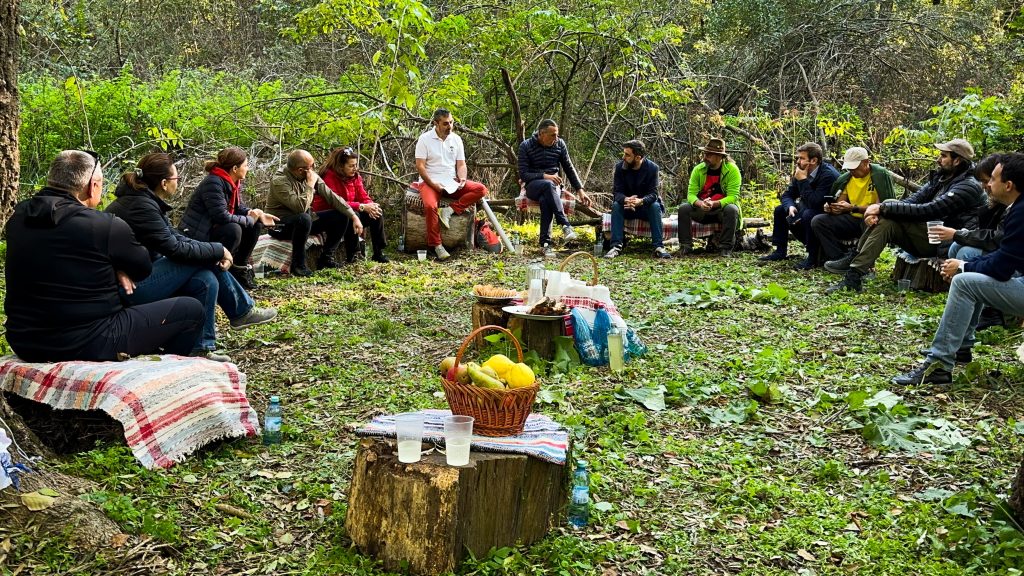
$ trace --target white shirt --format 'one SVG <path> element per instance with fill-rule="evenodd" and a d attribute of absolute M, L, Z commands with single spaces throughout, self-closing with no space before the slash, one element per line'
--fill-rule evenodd
<path fill-rule="evenodd" d="M 456 180 L 456 161 L 466 161 L 462 138 L 452 131 L 444 141 L 437 135 L 436 130 L 432 128 L 418 138 L 415 150 L 415 158 L 426 160 L 426 172 L 433 181 L 444 188 L 446 192 L 453 193 L 458 187 Z"/>

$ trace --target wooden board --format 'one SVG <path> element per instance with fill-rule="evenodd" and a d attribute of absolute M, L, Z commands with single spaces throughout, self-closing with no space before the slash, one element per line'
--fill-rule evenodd
<path fill-rule="evenodd" d="M 452 571 L 469 551 L 478 557 L 484 556 L 491 548 L 533 543 L 546 535 L 551 527 L 561 522 L 568 499 L 569 474 L 566 467 L 519 455 L 472 452 L 469 466 L 451 467 L 445 464 L 444 455 L 433 452 L 412 465 L 398 462 L 394 441 L 379 439 L 362 439 L 359 444 L 350 490 L 345 527 L 348 535 L 359 550 L 378 559 L 386 569 L 421 575 L 435 575 Z"/>

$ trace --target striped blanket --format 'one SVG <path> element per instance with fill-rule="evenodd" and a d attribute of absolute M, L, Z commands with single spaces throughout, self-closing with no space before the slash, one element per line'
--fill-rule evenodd
<path fill-rule="evenodd" d="M 526 195 L 525 186 L 521 184 L 520 194 L 515 200 L 516 209 L 522 212 L 540 213 L 540 203 L 529 199 Z M 576 198 L 568 189 L 563 187 L 560 192 L 562 201 L 563 211 L 566 216 L 573 214 L 575 210 Z"/>
<path fill-rule="evenodd" d="M 279 240 L 267 234 L 260 236 L 251 254 L 249 264 L 255 268 L 261 261 L 268 270 L 277 270 L 284 274 L 289 273 L 292 253 L 291 241 Z M 311 246 L 323 246 L 324 234 L 310 235 L 306 242 L 307 251 Z"/>
<path fill-rule="evenodd" d="M 565 465 L 568 440 L 568 431 L 546 415 L 530 414 L 525 424 L 523 433 L 515 436 L 499 437 L 472 436 L 471 449 L 490 452 L 522 454 L 560 465 Z M 424 409 L 418 412 L 424 415 L 424 440 L 438 444 L 444 444 L 443 426 L 443 418 L 452 414 L 449 410 Z M 356 431 L 357 436 L 395 438 L 395 415 L 376 416 L 372 421 Z"/>
<path fill-rule="evenodd" d="M 89 362 L 27 363 L 13 356 L 0 357 L 0 389 L 57 409 L 101 410 L 122 424 L 128 446 L 141 464 L 147 468 L 168 468 L 204 445 L 221 438 L 254 436 L 258 434 L 258 418 L 245 396 L 245 377 L 234 364 L 171 355 L 142 357 L 124 362 Z"/>
<path fill-rule="evenodd" d="M 624 228 L 626 233 L 640 237 L 651 238 L 650 225 L 646 219 L 626 219 Z M 703 223 L 691 221 L 692 238 L 705 238 L 721 232 L 723 228 L 722 223 Z M 667 240 L 678 236 L 678 215 L 671 215 L 663 219 L 663 238 Z M 611 213 L 604 213 L 602 217 L 602 231 L 610 238 L 611 226 Z"/>

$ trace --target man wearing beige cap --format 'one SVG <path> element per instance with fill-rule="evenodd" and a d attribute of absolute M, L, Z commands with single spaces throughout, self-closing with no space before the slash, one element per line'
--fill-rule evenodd
<path fill-rule="evenodd" d="M 811 229 L 819 241 L 822 255 L 826 261 L 842 261 L 845 253 L 847 267 L 857 250 L 847 250 L 844 243 L 860 238 L 864 231 L 863 213 L 869 205 L 895 199 L 894 186 L 888 170 L 879 164 L 871 163 L 868 151 L 861 147 L 851 147 L 844 155 L 842 167 L 846 172 L 837 178 L 832 189 L 834 200 L 826 203 L 824 207 L 825 213 L 815 216 L 811 222 Z"/>
<path fill-rule="evenodd" d="M 844 270 L 843 262 L 826 262 L 826 268 L 832 272 L 845 274 L 842 281 L 828 289 L 829 293 L 845 289 L 862 291 L 862 277 L 867 274 L 888 244 L 895 244 L 915 257 L 925 258 L 947 253 L 948 245 L 929 243 L 927 221 L 942 221 L 945 226 L 957 229 L 973 229 L 977 227 L 978 210 L 985 204 L 985 196 L 980 184 L 973 174 L 974 150 L 970 143 L 961 138 L 935 145 L 940 152 L 936 168 L 924 186 L 905 200 L 871 204 L 864 210 L 864 222 L 868 229 L 861 237 L 856 254 Z"/>

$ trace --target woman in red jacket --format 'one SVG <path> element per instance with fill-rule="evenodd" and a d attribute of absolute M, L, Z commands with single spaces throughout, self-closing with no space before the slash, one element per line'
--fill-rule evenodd
<path fill-rule="evenodd" d="M 389 262 L 383 253 L 386 243 L 384 236 L 382 207 L 370 198 L 364 187 L 362 178 L 358 171 L 358 155 L 350 146 L 333 150 L 321 169 L 320 174 L 326 185 L 336 194 L 346 201 L 359 216 L 364 228 L 370 232 L 373 246 L 372 260 L 384 263 Z M 358 238 L 352 227 L 347 227 L 344 241 L 348 263 L 355 260 Z M 315 213 L 332 209 L 328 203 L 318 196 L 314 196 L 312 208 Z"/>

